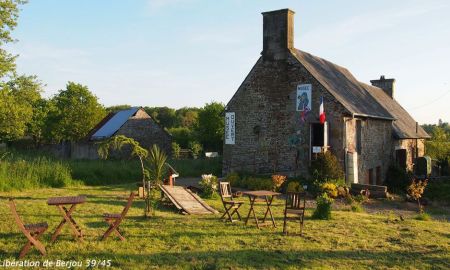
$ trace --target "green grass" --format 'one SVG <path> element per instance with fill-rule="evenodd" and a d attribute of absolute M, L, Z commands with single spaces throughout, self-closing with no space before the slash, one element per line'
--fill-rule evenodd
<path fill-rule="evenodd" d="M 300 268 L 321 269 L 448 269 L 450 265 L 450 227 L 447 221 L 420 221 L 407 217 L 405 221 L 393 220 L 386 214 L 355 213 L 348 211 L 332 211 L 332 220 L 311 220 L 312 209 L 307 209 L 303 238 L 299 236 L 296 224 L 290 223 L 289 230 L 293 235 L 282 236 L 282 222 L 283 200 L 275 200 L 273 210 L 278 228 L 265 228 L 258 230 L 253 223 L 247 227 L 241 222 L 231 224 L 219 221 L 219 215 L 201 216 L 191 216 L 178 214 L 170 208 L 157 209 L 155 218 L 143 219 L 143 202 L 138 200 L 133 206 L 121 227 L 127 242 L 121 242 L 113 237 L 102 243 L 98 240 L 108 226 L 100 218 L 103 212 L 120 212 L 125 202 L 117 196 L 127 196 L 133 185 L 122 186 L 73 187 L 26 191 L 0 192 L 0 261 L 7 259 L 13 260 L 24 243 L 25 238 L 14 223 L 6 203 L 6 197 L 16 197 L 17 206 L 22 219 L 27 222 L 47 221 L 49 225 L 49 232 L 43 236 L 43 243 L 47 246 L 48 254 L 44 259 L 34 249 L 26 259 L 32 260 L 80 260 L 84 262 L 88 259 L 112 260 L 112 269 L 296 269 Z M 64 228 L 63 233 L 55 244 L 49 244 L 50 236 L 62 218 L 56 208 L 46 204 L 46 198 L 54 196 L 80 195 L 87 194 L 88 202 L 76 208 L 73 216 L 83 229 L 86 239 L 82 242 L 73 241 L 68 228 Z M 221 199 L 211 199 L 206 202 L 222 212 Z M 248 210 L 247 200 L 241 199 L 246 203 L 242 208 L 241 214 L 246 214 Z M 259 206 L 258 215 L 264 210 Z"/>

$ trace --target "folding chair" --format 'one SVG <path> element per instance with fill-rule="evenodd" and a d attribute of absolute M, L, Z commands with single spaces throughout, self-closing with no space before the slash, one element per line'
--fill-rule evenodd
<path fill-rule="evenodd" d="M 131 206 L 133 201 L 136 194 L 132 192 L 131 192 L 129 197 L 128 198 L 127 203 L 125 207 L 121 213 L 105 213 L 103 216 L 106 222 L 110 225 L 106 232 L 104 234 L 101 240 L 105 240 L 113 231 L 119 237 L 121 241 L 124 241 L 125 239 L 122 235 L 119 230 L 119 226 L 122 221 L 125 217 L 128 211 Z"/>
<path fill-rule="evenodd" d="M 19 259 L 22 259 L 29 251 L 32 246 L 35 246 L 42 255 L 46 255 L 46 251 L 45 246 L 37 239 L 48 229 L 48 225 L 46 222 L 42 223 L 32 224 L 24 224 L 18 215 L 14 199 L 10 198 L 9 201 L 9 205 L 16 223 L 19 227 L 28 240 L 28 242 L 24 245 L 19 254 Z"/>
<path fill-rule="evenodd" d="M 225 215 L 227 215 L 230 222 L 234 222 L 233 217 L 234 214 L 237 214 L 239 220 L 241 220 L 241 217 L 238 211 L 238 210 L 244 202 L 237 202 L 233 200 L 233 195 L 231 191 L 231 187 L 229 182 L 219 182 L 219 187 L 221 199 L 225 209 L 225 213 L 221 216 L 221 219 L 225 217 Z"/>
<path fill-rule="evenodd" d="M 302 192 L 287 192 L 286 202 L 285 204 L 284 217 L 283 232 L 286 236 L 287 234 L 287 228 L 286 224 L 287 220 L 298 220 L 300 223 L 300 235 L 302 235 L 303 224 L 305 211 L 305 207 L 306 193 Z M 289 214 L 294 215 L 296 215 L 294 217 L 290 216 L 288 216 Z"/>

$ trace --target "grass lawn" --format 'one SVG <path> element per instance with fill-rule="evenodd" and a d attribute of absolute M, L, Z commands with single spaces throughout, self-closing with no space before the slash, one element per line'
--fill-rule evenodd
<path fill-rule="evenodd" d="M 25 223 L 48 221 L 49 229 L 43 238 L 43 242 L 47 247 L 48 255 L 44 257 L 39 256 L 37 250 L 32 250 L 25 259 L 42 261 L 47 260 L 83 261 L 85 270 L 87 259 L 111 260 L 113 269 L 295 269 L 299 268 L 322 269 L 450 269 L 450 227 L 448 221 L 421 221 L 408 218 L 402 221 L 391 214 L 378 214 L 356 213 L 345 211 L 333 211 L 333 219 L 329 221 L 310 220 L 312 209 L 308 209 L 303 238 L 297 235 L 282 236 L 282 222 L 283 200 L 276 200 L 273 209 L 278 227 L 259 230 L 254 226 L 245 226 L 241 221 L 233 224 L 221 222 L 218 216 L 190 216 L 178 214 L 170 208 L 164 208 L 157 211 L 155 218 L 143 219 L 143 201 L 137 200 L 121 226 L 127 241 L 123 243 L 113 236 L 103 243 L 98 240 L 108 226 L 100 218 L 103 212 L 120 212 L 123 208 L 125 200 L 119 200 L 118 196 L 126 196 L 134 186 L 80 187 L 0 193 L 0 262 L 7 259 L 14 260 L 26 240 L 12 219 L 6 199 L 11 196 L 15 197 L 18 210 Z M 64 227 L 62 234 L 54 244 L 49 244 L 50 236 L 62 218 L 56 207 L 46 205 L 47 197 L 76 195 L 87 194 L 88 202 L 78 207 L 73 216 L 84 230 L 85 238 L 83 242 L 73 240 L 68 227 Z M 206 201 L 211 205 L 222 212 L 220 199 Z M 248 210 L 248 202 L 242 198 L 247 203 L 240 212 L 245 215 Z M 296 225 L 291 223 L 289 231 L 296 231 Z"/>

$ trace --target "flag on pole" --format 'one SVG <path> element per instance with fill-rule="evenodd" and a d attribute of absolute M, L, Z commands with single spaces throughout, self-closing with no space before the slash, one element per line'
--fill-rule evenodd
<path fill-rule="evenodd" d="M 324 110 L 323 96 L 321 96 L 320 101 L 320 106 L 319 119 L 321 124 L 324 124 L 326 119 L 326 118 Z"/>

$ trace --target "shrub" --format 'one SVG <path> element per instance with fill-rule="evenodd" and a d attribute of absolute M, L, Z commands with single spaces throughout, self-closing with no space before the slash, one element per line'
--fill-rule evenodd
<path fill-rule="evenodd" d="M 317 205 L 312 216 L 313 219 L 321 219 L 326 220 L 331 219 L 331 207 L 334 200 L 331 198 L 325 193 L 323 193 L 323 194 L 317 197 L 316 201 Z"/>
<path fill-rule="evenodd" d="M 423 208 L 420 202 L 420 200 L 422 196 L 427 185 L 428 181 L 427 179 L 423 180 L 424 181 L 415 179 L 412 182 L 408 187 L 407 192 L 409 197 L 417 201 L 420 214 L 421 213 L 423 213 Z"/>
<path fill-rule="evenodd" d="M 243 181 L 245 184 L 245 188 L 247 188 L 251 190 L 273 190 L 273 184 L 272 179 L 268 178 L 252 177 L 248 177 Z"/>
<path fill-rule="evenodd" d="M 336 185 L 333 183 L 323 183 L 321 187 L 322 192 L 327 194 L 328 196 L 332 198 L 336 198 L 338 195 L 338 191 Z"/>
<path fill-rule="evenodd" d="M 172 142 L 171 146 L 172 150 L 172 156 L 174 159 L 178 159 L 180 158 L 180 154 L 181 148 L 179 144 L 175 142 Z"/>
<path fill-rule="evenodd" d="M 240 181 L 241 181 L 239 174 L 234 172 L 227 175 L 225 179 L 226 179 L 226 181 L 230 183 L 231 186 L 240 187 L 241 185 Z"/>
<path fill-rule="evenodd" d="M 281 186 L 285 181 L 286 180 L 286 176 L 282 175 L 272 175 L 272 182 L 274 190 L 279 190 Z"/>
<path fill-rule="evenodd" d="M 286 191 L 289 192 L 300 192 L 304 191 L 303 187 L 299 182 L 295 181 L 290 181 L 287 186 Z"/>
<path fill-rule="evenodd" d="M 191 143 L 190 141 L 188 145 L 190 150 L 192 151 L 194 158 L 198 158 L 201 153 L 203 150 L 203 148 L 201 144 L 195 141 L 192 141 Z"/>
<path fill-rule="evenodd" d="M 329 182 L 338 185 L 338 186 L 345 185 L 344 174 L 343 170 L 337 158 L 329 151 L 323 153 L 319 153 L 314 161 L 312 161 L 309 169 L 312 176 L 312 178 L 309 182 L 308 187 L 309 191 L 313 194 L 317 194 L 320 193 L 322 184 Z"/>
<path fill-rule="evenodd" d="M 205 174 L 201 176 L 203 177 L 202 178 L 199 183 L 199 184 L 202 190 L 202 195 L 207 198 L 212 198 L 216 193 L 217 189 L 218 181 L 217 177 L 211 174 Z"/>
<path fill-rule="evenodd" d="M 406 170 L 396 163 L 395 163 L 390 166 L 389 166 L 386 177 L 385 183 L 388 188 L 389 192 L 400 194 L 398 193 L 405 193 L 406 190 L 411 181 L 411 177 L 410 173 L 406 172 Z"/>
<path fill-rule="evenodd" d="M 446 205 L 450 205 L 450 178 L 446 178 L 448 179 L 443 179 L 440 181 L 429 181 L 427 187 L 424 192 L 423 196 L 430 200 L 437 201 Z"/>

